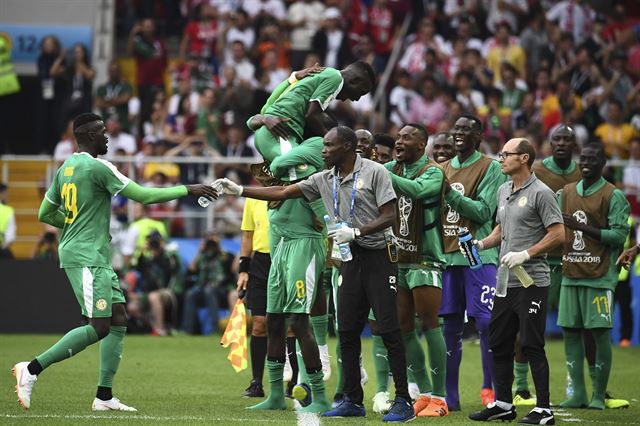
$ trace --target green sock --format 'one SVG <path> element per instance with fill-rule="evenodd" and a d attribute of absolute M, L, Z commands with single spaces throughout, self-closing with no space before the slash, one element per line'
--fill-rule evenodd
<path fill-rule="evenodd" d="M 298 375 L 297 382 L 298 384 L 303 383 L 309 384 L 309 378 L 307 375 L 306 369 L 302 355 L 299 343 L 296 339 L 296 354 L 298 365 Z"/>
<path fill-rule="evenodd" d="M 325 314 L 318 316 L 311 316 L 310 321 L 318 346 L 322 346 L 327 344 L 326 340 L 328 329 L 328 316 Z"/>
<path fill-rule="evenodd" d="M 71 330 L 66 334 L 62 338 L 46 351 L 36 357 L 37 360 L 44 369 L 52 364 L 63 360 L 77 354 L 83 350 L 88 346 L 99 341 L 98 336 L 92 325 L 85 325 Z"/>
<path fill-rule="evenodd" d="M 376 393 L 381 392 L 386 392 L 388 389 L 389 374 L 388 353 L 381 337 L 374 335 L 373 337 L 372 352 L 375 370 L 376 382 L 377 388 Z"/>
<path fill-rule="evenodd" d="M 110 332 L 100 343 L 100 370 L 98 386 L 113 388 L 113 378 L 117 372 L 123 350 L 123 340 L 127 330 L 126 326 L 110 326 Z"/>
<path fill-rule="evenodd" d="M 588 368 L 590 380 L 591 380 L 592 388 L 595 389 L 596 377 L 596 369 L 595 365 L 589 365 Z"/>
<path fill-rule="evenodd" d="M 612 362 L 612 350 L 610 336 L 610 329 L 601 329 L 591 329 L 596 346 L 596 357 L 594 369 L 595 371 L 595 379 L 593 385 L 593 396 L 588 408 L 599 409 L 604 409 L 605 396 L 609 378 Z"/>
<path fill-rule="evenodd" d="M 521 363 L 516 361 L 514 364 L 514 377 L 516 385 L 516 392 L 524 391 L 529 392 L 528 379 L 529 366 L 528 362 Z"/>
<path fill-rule="evenodd" d="M 404 340 L 407 366 L 407 370 L 411 371 L 414 376 L 415 382 L 418 386 L 420 393 L 428 393 L 432 391 L 432 388 L 430 380 L 426 370 L 426 364 L 424 351 L 417 337 L 415 330 L 407 333 L 403 332 L 402 334 Z"/>
<path fill-rule="evenodd" d="M 335 394 L 343 394 L 343 388 L 344 384 L 342 368 L 342 361 L 341 356 L 340 345 L 339 334 L 336 326 L 336 350 L 337 372 L 338 372 L 337 377 L 336 387 Z"/>
<path fill-rule="evenodd" d="M 447 358 L 446 351 L 446 346 L 441 327 L 436 328 L 424 331 L 428 347 L 430 372 L 433 385 L 433 395 L 441 397 L 446 397 L 446 362 Z"/>
<path fill-rule="evenodd" d="M 331 409 L 331 404 L 327 397 L 324 384 L 322 371 L 307 374 L 312 393 L 312 403 L 306 407 L 301 408 L 297 411 L 303 412 L 316 413 L 320 413 Z"/>
<path fill-rule="evenodd" d="M 564 408 L 582 408 L 586 406 L 588 401 L 587 399 L 584 375 L 584 348 L 582 334 L 581 330 L 575 331 L 568 329 L 564 329 L 564 343 L 566 359 L 566 365 L 572 381 L 573 391 L 573 396 L 559 405 Z"/>
<path fill-rule="evenodd" d="M 246 408 L 248 409 L 257 410 L 282 410 L 286 409 L 283 380 L 284 362 L 278 362 L 267 359 L 266 366 L 269 376 L 269 386 L 270 390 L 268 398 L 260 403 Z"/>

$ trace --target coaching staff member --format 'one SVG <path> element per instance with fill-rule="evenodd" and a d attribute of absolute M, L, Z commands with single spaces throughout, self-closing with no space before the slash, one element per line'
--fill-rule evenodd
<path fill-rule="evenodd" d="M 537 394 L 537 406 L 519 423 L 532 424 L 553 424 L 554 420 L 549 403 L 549 369 L 544 347 L 547 299 L 550 282 L 546 253 L 560 244 L 564 238 L 563 218 L 553 192 L 530 171 L 535 159 L 535 149 L 527 139 L 517 138 L 508 141 L 498 156 L 502 171 L 512 179 L 501 185 L 497 195 L 498 206 L 496 218 L 497 225 L 489 236 L 478 242 L 478 249 L 486 249 L 500 245 L 501 270 L 522 265 L 533 280 L 533 284 L 525 289 L 513 272 L 509 273 L 506 297 L 495 297 L 490 326 L 490 342 L 495 370 L 496 402 L 490 404 L 483 410 L 469 415 L 470 419 L 478 421 L 503 420 L 512 420 L 516 418 L 516 410 L 513 404 L 511 391 L 513 380 L 514 347 L 516 335 L 520 334 L 522 348 L 529 362 Z"/>
<path fill-rule="evenodd" d="M 380 334 L 388 351 L 388 357 L 396 388 L 396 397 L 390 411 L 382 420 L 400 422 L 412 420 L 415 416 L 407 388 L 406 363 L 403 343 L 399 327 L 396 304 L 397 284 L 397 265 L 391 262 L 385 232 L 394 223 L 396 214 L 395 207 L 396 197 L 388 172 L 382 165 L 360 157 L 356 152 L 357 138 L 354 131 L 343 125 L 330 130 L 324 137 L 322 156 L 328 169 L 296 184 L 284 187 L 244 188 L 227 179 L 220 179 L 225 194 L 268 200 L 266 201 L 303 197 L 310 201 L 321 197 L 330 215 L 348 225 L 329 235 L 338 243 L 350 243 L 353 260 L 342 263 L 338 285 L 338 323 L 344 375 L 344 401 L 334 409 L 326 412 L 323 416 L 338 417 L 364 417 L 363 392 L 360 382 L 359 358 L 361 350 L 360 336 L 371 308 L 376 317 Z"/>

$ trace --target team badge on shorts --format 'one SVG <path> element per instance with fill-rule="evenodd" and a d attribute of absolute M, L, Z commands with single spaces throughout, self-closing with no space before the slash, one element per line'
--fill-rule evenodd
<path fill-rule="evenodd" d="M 105 299 L 99 299 L 96 303 L 96 309 L 100 310 L 98 311 L 103 311 L 106 309 L 107 305 L 107 303 Z"/>
<path fill-rule="evenodd" d="M 518 203 L 519 207 L 523 207 L 526 206 L 527 202 L 528 201 L 526 196 L 523 196 L 519 198 Z"/>

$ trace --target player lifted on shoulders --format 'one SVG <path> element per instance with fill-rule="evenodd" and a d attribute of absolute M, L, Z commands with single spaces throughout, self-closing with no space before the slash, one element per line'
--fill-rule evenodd
<path fill-rule="evenodd" d="M 109 162 L 96 157 L 106 154 L 108 141 L 104 122 L 100 116 L 90 113 L 84 113 L 75 118 L 73 126 L 79 150 L 66 160 L 56 173 L 40 207 L 39 220 L 62 229 L 61 241 L 59 248 L 60 266 L 65 270 L 83 315 L 88 318 L 89 324 L 71 330 L 50 348 L 29 362 L 21 362 L 14 365 L 13 372 L 17 381 L 16 390 L 19 402 L 25 409 L 29 409 L 32 390 L 39 374 L 50 365 L 75 355 L 100 340 L 100 361 L 98 389 L 92 407 L 93 411 L 136 411 L 136 409 L 123 404 L 112 395 L 112 384 L 121 359 L 127 320 L 124 295 L 119 286 L 118 279 L 111 265 L 109 226 L 112 196 L 118 194 L 145 204 L 164 202 L 190 195 L 217 198 L 216 192 L 208 185 L 192 185 L 167 188 L 143 188 L 122 174 Z"/>

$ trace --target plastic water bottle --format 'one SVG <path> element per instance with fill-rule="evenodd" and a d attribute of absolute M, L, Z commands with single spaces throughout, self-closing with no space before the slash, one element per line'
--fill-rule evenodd
<path fill-rule="evenodd" d="M 497 273 L 496 290 L 496 297 L 506 297 L 509 277 L 509 269 L 504 266 L 500 266 Z"/>
<path fill-rule="evenodd" d="M 338 245 L 339 249 L 339 259 L 344 262 L 352 260 L 352 254 L 348 243 L 343 243 Z M 324 215 L 324 220 L 327 225 L 328 230 L 331 231 L 340 228 L 346 225 L 342 222 L 336 222 L 328 215 Z M 336 245 L 334 241 L 334 248 Z M 334 256 L 332 251 L 332 257 Z"/>
<path fill-rule="evenodd" d="M 533 280 L 532 278 L 526 271 L 522 265 L 519 265 L 512 268 L 511 269 L 514 273 L 523 286 L 524 287 L 526 288 L 533 284 Z"/>
<path fill-rule="evenodd" d="M 465 253 L 465 256 L 469 263 L 471 269 L 475 270 L 482 266 L 482 262 L 479 255 L 476 247 L 473 243 L 473 238 L 469 230 L 465 227 L 458 227 L 458 236 L 460 244 L 462 248 Z"/>
<path fill-rule="evenodd" d="M 211 202 L 208 198 L 202 196 L 198 198 L 198 203 L 201 207 L 205 208 L 209 206 Z M 220 194 L 222 191 L 222 185 L 219 183 L 213 182 L 209 185 Z"/>

